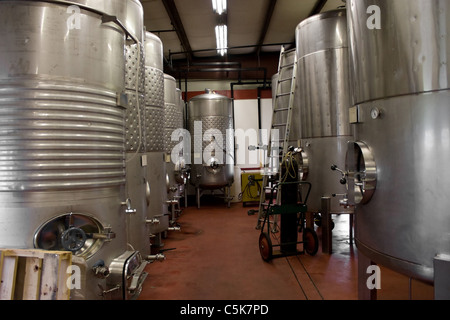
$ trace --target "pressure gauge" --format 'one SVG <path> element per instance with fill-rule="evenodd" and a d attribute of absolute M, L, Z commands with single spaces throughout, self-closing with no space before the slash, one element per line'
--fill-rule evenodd
<path fill-rule="evenodd" d="M 378 108 L 374 107 L 375 108 L 372 108 L 370 113 L 372 118 L 372 119 L 376 119 L 379 118 L 380 114 L 380 110 Z"/>

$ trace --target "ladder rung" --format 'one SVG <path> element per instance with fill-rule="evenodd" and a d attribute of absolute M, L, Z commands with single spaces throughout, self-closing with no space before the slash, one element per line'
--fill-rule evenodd
<path fill-rule="evenodd" d="M 278 82 L 279 83 L 287 82 L 288 81 L 292 81 L 292 78 L 287 78 L 283 79 L 279 79 Z"/>
<path fill-rule="evenodd" d="M 284 93 L 278 94 L 277 93 L 276 98 L 286 96 L 291 95 L 292 92 L 287 92 L 289 93 Z"/>
<path fill-rule="evenodd" d="M 297 50 L 296 49 L 295 47 L 293 48 L 292 48 L 288 50 L 284 50 L 283 53 L 283 54 L 287 54 L 292 52 Z"/>
<path fill-rule="evenodd" d="M 282 112 L 287 111 L 291 108 L 282 108 L 274 110 L 274 112 Z"/>
<path fill-rule="evenodd" d="M 296 63 L 289 63 L 291 64 L 282 65 L 281 64 L 280 69 L 293 67 L 295 64 Z"/>
<path fill-rule="evenodd" d="M 278 127 L 284 127 L 288 124 L 284 123 L 280 123 L 282 124 L 273 124 L 272 126 L 273 128 Z"/>

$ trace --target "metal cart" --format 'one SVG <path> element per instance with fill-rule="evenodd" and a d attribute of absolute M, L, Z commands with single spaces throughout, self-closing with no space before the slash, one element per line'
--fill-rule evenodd
<path fill-rule="evenodd" d="M 265 206 L 264 218 L 259 239 L 259 248 L 261 256 L 264 261 L 268 262 L 275 258 L 295 255 L 307 253 L 312 256 L 316 254 L 318 250 L 319 241 L 316 232 L 312 229 L 305 227 L 305 217 L 307 210 L 307 202 L 311 189 L 311 184 L 307 182 L 294 181 L 296 182 L 285 182 L 274 185 L 271 190 L 270 200 Z M 304 185 L 308 187 L 304 201 L 301 200 L 296 203 L 283 204 L 279 205 L 273 203 L 275 190 L 280 190 L 284 186 L 297 184 L 301 187 Z M 279 244 L 272 244 L 270 225 L 272 223 L 269 218 L 275 215 L 280 215 L 282 221 L 280 228 L 281 238 Z M 303 250 L 297 250 L 297 244 L 303 244 Z M 298 241 L 298 234 L 302 232 L 302 241 Z M 279 252 L 274 252 L 274 247 L 280 247 Z M 283 217 L 287 217 L 287 223 L 283 223 Z"/>

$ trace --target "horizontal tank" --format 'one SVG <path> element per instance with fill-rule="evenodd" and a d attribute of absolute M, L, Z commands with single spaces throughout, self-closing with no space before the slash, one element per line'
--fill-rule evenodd
<path fill-rule="evenodd" d="M 347 192 L 346 186 L 340 183 L 340 175 L 330 169 L 333 164 L 344 170 L 345 164 L 345 155 L 348 141 L 353 139 L 348 117 L 348 109 L 351 102 L 348 56 L 347 21 L 345 8 L 318 14 L 303 21 L 296 27 L 296 38 L 298 70 L 296 96 L 296 104 L 299 109 L 299 115 L 293 119 L 293 126 L 297 126 L 298 137 L 291 136 L 291 140 L 300 140 L 302 149 L 302 159 L 300 163 L 303 167 L 303 179 L 311 183 L 312 187 L 308 202 L 308 209 L 313 212 L 321 212 L 321 197 L 331 197 L 330 213 L 353 213 L 352 209 L 341 205 L 340 200 L 344 199 Z"/>
<path fill-rule="evenodd" d="M 450 1 L 413 1 L 407 0 L 386 1 L 349 0 L 348 7 L 353 97 L 353 107 L 350 112 L 355 132 L 355 141 L 348 144 L 347 167 L 349 174 L 350 201 L 356 205 L 356 216 L 355 237 L 358 250 L 372 261 L 417 279 L 432 282 L 434 277 L 433 260 L 439 254 L 450 254 L 450 215 L 448 211 L 450 204 L 447 193 L 450 186 L 448 160 L 450 156 L 450 82 L 450 23 Z"/>
<path fill-rule="evenodd" d="M 101 14 L 82 8 L 79 13 L 79 28 L 73 28 L 67 23 L 71 15 L 67 4 L 56 1 L 0 1 L 0 202 L 3 209 L 0 213 L 0 247 L 37 248 L 52 250 L 70 250 L 85 261 L 85 282 L 80 290 L 72 290 L 73 298 L 98 299 L 102 294 L 106 298 L 111 297 L 103 291 L 109 289 L 103 273 L 93 274 L 93 266 L 105 267 L 127 250 L 126 240 L 124 196 L 123 189 L 125 182 L 124 139 L 125 135 L 124 120 L 125 104 L 119 106 L 117 101 L 123 101 L 125 60 L 124 54 L 125 36 L 123 29 L 114 23 L 101 23 Z"/>

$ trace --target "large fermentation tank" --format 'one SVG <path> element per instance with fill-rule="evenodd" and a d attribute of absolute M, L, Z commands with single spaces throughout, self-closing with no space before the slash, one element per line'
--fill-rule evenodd
<path fill-rule="evenodd" d="M 126 103 L 119 105 L 119 101 L 123 101 L 125 61 L 124 53 L 125 32 L 117 22 L 102 22 L 102 12 L 83 6 L 68 8 L 69 4 L 56 1 L 0 1 L 0 200 L 2 208 L 0 215 L 0 247 L 37 248 L 52 250 L 70 250 L 81 259 L 84 280 L 80 290 L 72 290 L 73 298 L 93 299 L 108 298 L 117 294 L 121 299 L 130 297 L 121 280 L 113 283 L 105 279 L 117 257 L 126 262 L 140 263 L 140 257 L 128 251 L 125 218 L 127 208 L 124 194 L 125 176 L 124 142 L 125 138 L 124 117 Z M 119 285 L 124 289 L 106 292 Z"/>
<path fill-rule="evenodd" d="M 300 124 L 298 128 L 300 135 L 302 152 L 303 179 L 311 183 L 312 187 L 308 202 L 308 209 L 314 212 L 321 212 L 321 197 L 330 197 L 330 213 L 353 213 L 352 209 L 341 206 L 340 200 L 344 199 L 347 192 L 346 186 L 340 183 L 340 176 L 329 168 L 334 164 L 343 170 L 345 166 L 345 155 L 348 141 L 353 138 L 348 118 L 348 110 L 350 102 L 347 29 L 346 9 L 339 9 L 316 15 L 301 22 L 296 29 L 296 38 L 298 71 L 296 96 L 298 97 L 296 103 L 301 112 L 299 118 L 293 118 L 293 126 Z M 291 140 L 295 141 L 297 137 L 291 135 Z"/>
<path fill-rule="evenodd" d="M 440 254 L 450 254 L 450 222 L 448 190 L 450 186 L 448 162 L 450 158 L 450 65 L 450 1 L 412 1 L 408 0 L 382 1 L 351 0 L 347 2 L 349 19 L 352 84 L 354 91 L 353 107 L 351 112 L 355 133 L 355 142 L 350 143 L 347 160 L 350 179 L 351 201 L 356 204 L 356 243 L 360 252 L 373 261 L 420 280 L 433 282 L 433 259 Z"/>
<path fill-rule="evenodd" d="M 180 142 L 178 139 L 179 135 L 178 129 L 184 130 L 184 102 L 181 96 L 181 91 L 176 86 L 176 80 L 172 76 L 165 74 L 164 76 L 165 100 L 165 128 L 164 126 L 165 134 L 165 149 L 168 160 L 166 169 L 169 175 L 169 184 L 170 192 L 177 196 L 180 183 L 184 185 L 184 181 L 177 179 L 178 177 L 175 168 L 182 166 L 178 163 L 181 159 L 177 158 L 171 159 L 172 151 L 176 149 Z"/>
<path fill-rule="evenodd" d="M 163 44 L 159 37 L 149 32 L 145 32 L 145 39 L 145 117 L 144 121 L 145 131 L 145 146 L 146 176 L 149 183 L 150 191 L 149 204 L 147 212 L 147 218 L 149 222 L 150 232 L 154 238 L 152 242 L 156 249 L 161 243 L 161 233 L 167 231 L 169 224 L 167 197 L 168 181 L 168 176 L 166 172 L 165 142 L 164 135 L 164 83 L 163 60 Z"/>
<path fill-rule="evenodd" d="M 165 73 L 164 78 L 165 106 L 165 114 L 164 129 L 166 160 L 166 168 L 168 176 L 169 185 L 167 189 L 170 206 L 172 224 L 176 220 L 176 216 L 180 213 L 180 199 L 182 196 L 184 190 L 184 186 L 186 182 L 185 177 L 185 167 L 183 159 L 179 154 L 173 154 L 176 156 L 172 158 L 172 153 L 176 151 L 180 141 L 176 139 L 179 137 L 179 130 L 184 130 L 184 102 L 181 96 L 181 91 L 176 86 L 176 79 Z"/>
<path fill-rule="evenodd" d="M 211 90 L 206 90 L 206 93 L 195 97 L 189 101 L 188 110 L 188 129 L 191 135 L 191 155 L 192 153 L 190 180 L 192 184 L 196 187 L 197 195 L 197 205 L 200 205 L 201 190 L 212 190 L 223 189 L 226 199 L 229 205 L 230 188 L 234 180 L 234 120 L 231 99 L 225 96 L 216 93 Z"/>
<path fill-rule="evenodd" d="M 127 11 L 118 10 L 116 14 L 123 20 L 128 30 L 138 41 L 134 42 L 129 41 L 125 47 L 125 56 L 126 60 L 125 73 L 125 93 L 127 97 L 128 103 L 125 115 L 125 122 L 126 138 L 125 142 L 126 156 L 126 183 L 125 190 L 126 198 L 130 200 L 130 208 L 132 209 L 127 216 L 127 236 L 128 242 L 133 249 L 138 251 L 144 256 L 150 255 L 150 233 L 146 222 L 147 218 L 147 208 L 150 198 L 150 187 L 145 175 L 145 167 L 142 160 L 145 155 L 145 128 L 144 124 L 145 106 L 145 66 L 143 12 L 142 5 L 137 1 L 121 1 Z M 110 5 L 115 2 L 109 2 Z"/>

